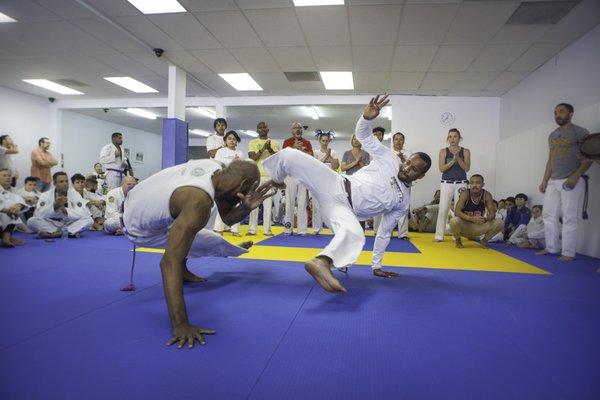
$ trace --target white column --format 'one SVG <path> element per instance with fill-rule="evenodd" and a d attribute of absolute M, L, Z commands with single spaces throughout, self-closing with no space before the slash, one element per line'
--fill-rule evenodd
<path fill-rule="evenodd" d="M 168 106 L 167 118 L 176 118 L 185 122 L 185 107 L 186 85 L 186 72 L 174 65 L 169 65 L 168 70 L 168 101 L 167 108 Z"/>

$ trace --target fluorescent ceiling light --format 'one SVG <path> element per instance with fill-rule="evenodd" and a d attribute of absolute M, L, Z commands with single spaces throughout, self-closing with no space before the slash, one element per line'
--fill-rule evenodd
<path fill-rule="evenodd" d="M 186 10 L 178 1 L 174 0 L 126 0 L 144 14 L 176 13 L 182 12 L 186 12 Z"/>
<path fill-rule="evenodd" d="M 329 90 L 354 90 L 352 71 L 340 71 L 338 72 L 320 72 L 320 75 L 326 89 Z"/>
<path fill-rule="evenodd" d="M 103 79 L 136 93 L 158 93 L 158 91 L 147 85 L 133 78 L 129 77 L 104 77 Z"/>
<path fill-rule="evenodd" d="M 56 83 L 45 79 L 23 79 L 24 82 L 55 92 L 60 94 L 69 95 L 83 95 L 84 93 Z"/>
<path fill-rule="evenodd" d="M 238 91 L 262 91 L 263 89 L 249 74 L 245 73 L 223 73 L 218 75 Z"/>
<path fill-rule="evenodd" d="M 188 131 L 191 133 L 205 137 L 211 136 L 212 134 L 212 133 L 207 131 L 196 129 L 192 129 Z"/>
<path fill-rule="evenodd" d="M 293 0 L 294 5 L 298 7 L 303 6 L 315 6 L 336 5 L 344 5 L 344 0 Z"/>
<path fill-rule="evenodd" d="M 216 112 L 211 110 L 211 109 L 204 107 L 193 107 L 192 109 L 198 113 L 204 116 L 212 119 L 216 119 Z"/>
<path fill-rule="evenodd" d="M 258 132 L 250 130 L 238 130 L 247 136 L 256 137 L 260 136 L 259 135 Z"/>
<path fill-rule="evenodd" d="M 16 22 L 18 21 L 12 18 L 7 15 L 0 12 L 0 23 L 7 23 Z"/>
<path fill-rule="evenodd" d="M 319 119 L 319 116 L 315 107 L 314 106 L 310 106 L 308 107 L 307 108 L 308 112 L 312 119 L 317 120 Z"/>
<path fill-rule="evenodd" d="M 159 117 L 155 114 L 143 109 L 137 108 L 126 108 L 125 111 L 134 115 L 145 118 L 154 120 L 158 118 Z"/>

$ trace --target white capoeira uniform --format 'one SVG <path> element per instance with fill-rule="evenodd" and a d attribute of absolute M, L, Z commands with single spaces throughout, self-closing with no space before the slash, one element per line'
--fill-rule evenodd
<path fill-rule="evenodd" d="M 18 225 L 22 223 L 22 220 L 18 217 L 14 218 L 5 213 L 1 212 L 1 210 L 12 207 L 16 204 L 21 204 L 21 214 L 28 210 L 30 206 L 26 203 L 24 198 L 17 193 L 10 190 L 5 189 L 0 185 L 0 226 L 4 232 L 9 226 L 13 229 Z"/>
<path fill-rule="evenodd" d="M 110 234 L 114 234 L 119 229 L 121 229 L 121 225 L 120 221 L 121 217 L 121 208 L 125 198 L 122 187 L 118 187 L 108 192 L 106 196 L 106 205 L 105 220 L 103 228 L 106 233 Z"/>
<path fill-rule="evenodd" d="M 226 147 L 222 147 L 217 150 L 216 154 L 214 159 L 222 163 L 227 166 L 236 159 L 243 160 L 244 157 L 242 152 L 239 150 L 232 150 Z M 216 213 L 214 227 L 214 231 L 222 232 L 228 227 L 223 221 L 218 213 Z M 229 227 L 232 233 L 239 234 L 240 230 L 240 223 L 237 223 L 230 227 Z"/>
<path fill-rule="evenodd" d="M 311 199 L 312 209 L 312 225 L 315 235 L 319 233 L 323 226 L 323 221 L 321 216 L 320 207 L 318 202 L 315 196 L 312 193 L 308 193 Z M 328 155 L 319 148 L 313 151 L 315 158 L 322 162 Z M 331 158 L 339 160 L 336 150 L 331 149 Z M 328 162 L 329 163 L 324 163 L 328 168 L 332 169 L 332 163 Z"/>
<path fill-rule="evenodd" d="M 178 188 L 190 186 L 204 190 L 213 201 L 210 219 L 206 226 L 211 226 L 218 211 L 214 200 L 215 192 L 211 178 L 214 172 L 223 168 L 222 164 L 211 159 L 190 160 L 184 164 L 174 166 L 163 170 L 142 181 L 128 192 L 123 207 L 122 228 L 126 236 L 137 246 L 160 247 L 166 246 L 174 219 L 170 213 L 169 204 L 173 192 Z M 204 228 L 197 233 L 191 246 L 188 257 L 219 256 L 223 257 L 240 255 L 247 252 L 247 250 L 229 243 L 211 230 Z"/>
<path fill-rule="evenodd" d="M 373 269 L 381 268 L 381 260 L 388 244 L 392 229 L 402 214 L 407 212 L 409 201 L 409 188 L 397 178 L 401 161 L 391 150 L 383 145 L 372 135 L 371 122 L 361 117 L 356 125 L 356 136 L 365 151 L 372 155 L 371 163 L 350 176 L 342 176 L 311 156 L 291 148 L 287 148 L 266 159 L 263 164 L 275 182 L 284 182 L 288 176 L 292 176 L 305 185 L 318 200 L 323 220 L 334 231 L 334 237 L 319 255 L 329 257 L 333 262 L 333 267 L 340 268 L 347 267 L 356 261 L 365 243 L 365 236 L 359 221 L 383 213 L 382 224 L 375 241 Z M 346 188 L 346 181 L 350 181 L 351 197 L 350 202 Z"/>
<path fill-rule="evenodd" d="M 52 233 L 59 230 L 66 225 L 68 232 L 72 235 L 80 232 L 92 226 L 93 222 L 90 212 L 85 205 L 85 200 L 74 189 L 69 188 L 67 193 L 68 203 L 66 208 L 67 214 L 54 210 L 55 194 L 56 187 L 50 187 L 52 188 L 42 194 L 38 201 L 33 217 L 28 220 L 28 227 L 34 231 Z"/>
<path fill-rule="evenodd" d="M 122 146 L 120 149 L 121 157 L 116 157 L 117 147 L 112 143 L 103 147 L 100 152 L 99 161 L 103 164 L 103 168 L 105 172 L 105 177 L 108 191 L 120 186 L 125 175 L 127 166 L 127 159 L 124 155 Z"/>
<path fill-rule="evenodd" d="M 298 234 L 303 235 L 306 233 L 307 227 L 307 189 L 305 185 L 297 179 L 289 175 L 285 180 L 286 187 L 285 192 L 285 215 L 284 219 L 285 223 L 285 233 L 292 233 L 294 225 L 294 212 L 296 201 L 297 199 L 297 226 Z"/>

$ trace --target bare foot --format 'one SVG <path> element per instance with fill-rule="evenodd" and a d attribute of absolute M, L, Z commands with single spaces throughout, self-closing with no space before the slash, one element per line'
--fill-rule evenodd
<path fill-rule="evenodd" d="M 9 248 L 13 248 L 16 246 L 12 243 L 10 234 L 7 230 L 6 232 L 2 232 L 2 234 L 0 242 L 0 246 L 3 247 Z"/>
<path fill-rule="evenodd" d="M 562 255 L 564 256 L 560 256 L 557 260 L 559 261 L 566 262 L 573 261 L 575 257 L 566 256 Z"/>
<path fill-rule="evenodd" d="M 374 269 L 373 271 L 373 275 L 375 276 L 387 278 L 398 277 L 399 275 L 398 273 L 385 271 L 379 268 L 380 269 Z"/>
<path fill-rule="evenodd" d="M 437 239 L 437 238 L 432 241 L 436 242 L 443 242 L 443 239 Z"/>
<path fill-rule="evenodd" d="M 52 238 L 60 238 L 62 234 L 61 231 L 49 232 L 45 232 L 41 231 L 39 232 L 38 233 L 38 237 L 41 238 L 45 239 Z"/>
<path fill-rule="evenodd" d="M 115 236 L 119 236 L 123 235 L 123 231 L 121 229 L 117 229 L 114 234 Z"/>
<path fill-rule="evenodd" d="M 204 278 L 194 274 L 188 270 L 186 269 L 183 274 L 183 281 L 189 283 L 199 283 L 204 282 L 207 280 Z"/>
<path fill-rule="evenodd" d="M 459 238 L 457 239 L 455 239 L 455 247 L 458 248 L 462 248 L 465 246 L 462 243 L 461 239 Z"/>
<path fill-rule="evenodd" d="M 248 241 L 246 242 L 245 242 L 238 244 L 238 246 L 244 248 L 244 249 L 248 249 L 254 245 L 253 241 Z"/>
<path fill-rule="evenodd" d="M 32 233 L 31 229 L 26 225 L 25 224 L 21 224 L 17 226 L 16 230 L 20 232 L 28 234 Z"/>
<path fill-rule="evenodd" d="M 237 232 L 233 232 L 232 235 L 236 237 L 240 237 L 242 236 L 241 234 Z"/>
<path fill-rule="evenodd" d="M 551 254 L 546 250 L 542 250 L 537 252 L 533 253 L 536 255 L 544 255 Z"/>
<path fill-rule="evenodd" d="M 265 235 L 263 236 L 273 236 L 275 235 L 271 232 L 267 232 L 263 234 Z"/>
<path fill-rule="evenodd" d="M 71 239 L 76 239 L 80 238 L 80 233 L 78 232 L 74 234 L 68 234 L 68 238 Z"/>
<path fill-rule="evenodd" d="M 328 265 L 326 265 L 321 259 L 315 258 L 305 263 L 305 269 L 325 291 L 336 293 L 334 292 L 339 292 L 344 293 L 347 291 L 334 276 L 331 271 Z"/>
<path fill-rule="evenodd" d="M 25 244 L 25 241 L 18 239 L 14 237 L 10 237 L 10 240 L 12 244 L 16 246 L 20 246 Z"/>

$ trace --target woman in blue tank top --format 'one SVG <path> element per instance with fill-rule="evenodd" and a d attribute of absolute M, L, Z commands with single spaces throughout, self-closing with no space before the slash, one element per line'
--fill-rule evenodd
<path fill-rule="evenodd" d="M 449 130 L 447 138 L 448 146 L 440 150 L 439 155 L 439 168 L 442 173 L 442 177 L 440 189 L 440 199 L 438 216 L 435 235 L 435 241 L 443 241 L 447 217 L 451 202 L 453 198 L 456 205 L 461 191 L 467 188 L 468 181 L 466 173 L 470 170 L 470 150 L 459 146 L 462 139 L 459 129 L 453 128 Z"/>

